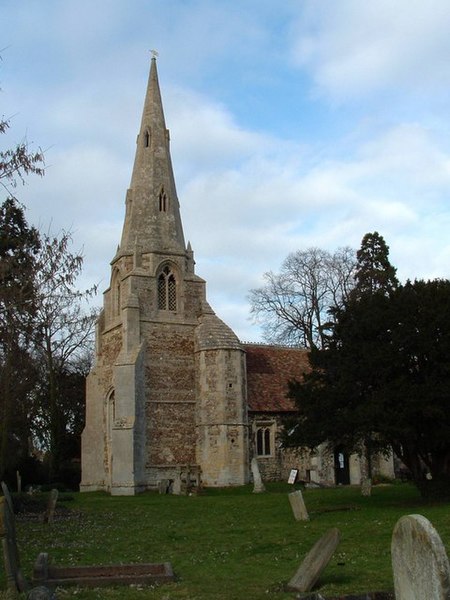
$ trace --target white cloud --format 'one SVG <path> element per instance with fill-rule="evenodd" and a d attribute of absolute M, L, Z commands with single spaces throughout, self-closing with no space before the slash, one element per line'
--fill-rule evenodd
<path fill-rule="evenodd" d="M 166 120 L 170 130 L 176 132 L 176 136 L 172 136 L 172 152 L 176 161 L 183 168 L 184 164 L 189 170 L 202 168 L 203 170 L 220 169 L 224 166 L 239 165 L 242 160 L 250 157 L 261 148 L 266 148 L 270 142 L 268 137 L 245 129 L 238 125 L 226 107 L 205 96 L 185 88 L 176 87 L 168 89 L 164 96 Z"/>
<path fill-rule="evenodd" d="M 48 171 L 43 180 L 32 179 L 18 194 L 30 208 L 28 215 L 45 229 L 51 221 L 53 230 L 73 228 L 75 249 L 85 246 L 84 287 L 99 281 L 104 289 L 109 283 L 109 264 L 119 241 L 148 69 L 148 50 L 155 46 L 160 52 L 159 73 L 186 238 L 192 242 L 199 275 L 207 280 L 208 296 L 215 311 L 244 339 L 257 339 L 260 330 L 249 325 L 247 290 L 260 285 L 263 272 L 278 269 L 288 252 L 313 245 L 330 249 L 345 245 L 358 247 L 365 232 L 377 230 L 385 236 L 401 277 L 449 276 L 449 226 L 450 140 L 448 102 L 442 101 L 450 87 L 449 37 L 450 5 L 443 1 L 385 0 L 370 4 L 358 0 L 286 2 L 281 6 L 268 1 L 250 0 L 230 6 L 229 2 L 142 0 L 131 3 L 101 0 L 97 3 L 47 0 L 37 5 L 5 0 L 5 13 L 14 43 L 2 64 L 2 100 L 5 114 L 16 114 L 13 131 L 20 137 L 25 132 L 47 150 Z M 305 72 L 330 103 L 312 100 L 311 83 Z M 280 117 L 286 124 L 284 137 L 273 125 Z M 296 140 L 293 133 L 304 128 L 310 136 Z M 292 56 L 285 49 L 291 41 Z M 260 119 L 254 106 L 262 107 Z"/>
<path fill-rule="evenodd" d="M 292 58 L 297 64 L 310 70 L 319 89 L 332 97 L 339 99 L 369 94 L 377 90 L 393 87 L 418 91 L 427 88 L 444 89 L 450 84 L 450 64 L 448 60 L 450 49 L 450 4 L 445 0 L 430 0 L 426 2 L 419 0 L 380 0 L 370 3 L 357 0 L 343 0 L 333 3 L 322 0 L 307 0 L 292 31 Z"/>

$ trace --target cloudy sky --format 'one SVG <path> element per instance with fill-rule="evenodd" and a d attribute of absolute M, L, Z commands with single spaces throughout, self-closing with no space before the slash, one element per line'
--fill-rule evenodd
<path fill-rule="evenodd" d="M 109 265 L 119 241 L 149 66 L 151 48 L 159 51 L 158 68 L 186 239 L 192 242 L 199 274 L 208 281 L 208 297 L 214 309 L 244 341 L 260 340 L 260 329 L 250 320 L 247 291 L 260 285 L 264 271 L 277 270 L 288 253 L 313 246 L 334 250 L 347 244 L 357 249 L 365 232 L 377 230 L 385 237 L 400 279 L 450 277 L 450 3 L 446 0 L 283 0 L 53 0 L 2 0 L 0 10 L 2 25 L 0 77 L 1 114 L 11 119 L 11 131 L 0 140 L 4 148 L 24 138 L 45 150 L 47 169 L 44 179 L 32 179 L 16 193 L 28 208 L 28 220 L 45 230 L 71 229 L 75 249 L 84 248 L 85 264 L 82 286 L 98 282 L 102 290 L 109 286 Z"/>

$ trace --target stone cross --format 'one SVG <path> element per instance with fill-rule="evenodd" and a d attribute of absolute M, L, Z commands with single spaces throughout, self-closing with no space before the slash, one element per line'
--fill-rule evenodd
<path fill-rule="evenodd" d="M 265 492 L 265 487 L 260 474 L 259 467 L 257 459 L 254 456 L 251 461 L 251 469 L 253 477 L 254 488 L 253 489 L 253 493 L 260 493 Z"/>
<path fill-rule="evenodd" d="M 445 548 L 438 533 L 427 519 L 421 515 L 413 514 L 400 518 L 393 531 L 391 546 L 392 563 L 395 594 L 396 600 L 422 600 L 426 599 L 441 600 L 448 600 L 450 596 L 450 567 Z"/>
<path fill-rule="evenodd" d="M 332 528 L 319 539 L 304 559 L 299 568 L 288 584 L 289 589 L 300 592 L 306 592 L 310 591 L 318 580 L 322 572 L 328 564 L 340 541 L 340 531 L 336 528 Z"/>
<path fill-rule="evenodd" d="M 288 494 L 289 500 L 294 516 L 297 521 L 308 521 L 309 517 L 308 512 L 305 505 L 301 490 L 297 490 Z"/>

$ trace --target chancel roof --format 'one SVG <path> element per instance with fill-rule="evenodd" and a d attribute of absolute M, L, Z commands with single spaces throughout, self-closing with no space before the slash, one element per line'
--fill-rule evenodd
<path fill-rule="evenodd" d="M 288 385 L 289 380 L 301 380 L 304 373 L 309 371 L 308 351 L 303 349 L 265 345 L 242 344 L 246 352 L 248 408 L 250 412 L 291 412 L 297 410 L 293 401 L 287 397 Z"/>

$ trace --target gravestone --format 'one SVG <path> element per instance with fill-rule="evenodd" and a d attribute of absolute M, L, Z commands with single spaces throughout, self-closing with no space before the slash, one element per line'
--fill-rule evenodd
<path fill-rule="evenodd" d="M 450 596 L 450 567 L 444 546 L 438 533 L 427 519 L 421 515 L 408 515 L 399 519 L 393 531 L 391 549 L 395 594 L 396 600 L 422 600 L 426 599 L 441 600 L 448 600 Z"/>
<path fill-rule="evenodd" d="M 181 473 L 181 469 L 178 469 L 175 474 L 174 479 L 172 485 L 172 494 L 175 495 L 181 495 L 182 493 L 182 484 Z"/>
<path fill-rule="evenodd" d="M 288 589 L 300 592 L 306 592 L 310 591 L 318 580 L 322 572 L 328 564 L 340 541 L 340 531 L 336 528 L 332 528 L 319 539 L 304 559 L 299 568 L 288 584 Z"/>
<path fill-rule="evenodd" d="M 163 495 L 167 494 L 169 490 L 170 482 L 168 479 L 161 479 L 160 481 L 159 479 L 158 486 L 159 494 Z"/>
<path fill-rule="evenodd" d="M 254 488 L 253 489 L 253 493 L 260 493 L 265 492 L 265 487 L 260 474 L 257 458 L 253 457 L 251 461 L 251 469 L 253 477 Z"/>
<path fill-rule="evenodd" d="M 58 489 L 52 489 L 49 497 L 46 511 L 43 518 L 43 523 L 49 523 L 53 522 L 55 510 L 58 497 Z"/>
<path fill-rule="evenodd" d="M 301 490 L 297 490 L 288 494 L 289 499 L 294 516 L 297 521 L 309 521 L 309 516 L 303 498 Z"/>
<path fill-rule="evenodd" d="M 16 473 L 17 485 L 17 492 L 20 494 L 22 491 L 22 481 L 21 476 L 19 471 L 17 469 Z"/>
<path fill-rule="evenodd" d="M 29 588 L 26 580 L 21 571 L 19 556 L 17 545 L 14 519 L 14 515 L 7 500 L 6 496 L 0 498 L 0 534 L 8 589 L 21 592 L 25 591 Z"/>

